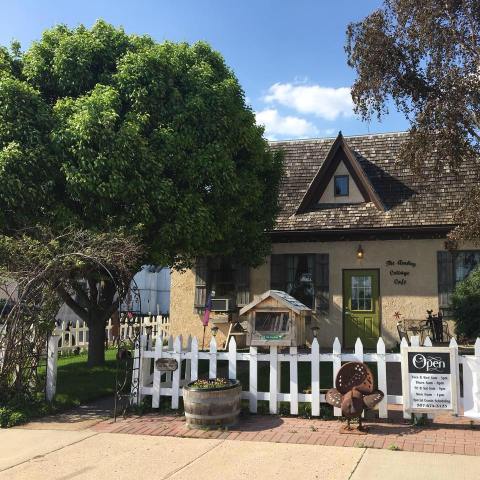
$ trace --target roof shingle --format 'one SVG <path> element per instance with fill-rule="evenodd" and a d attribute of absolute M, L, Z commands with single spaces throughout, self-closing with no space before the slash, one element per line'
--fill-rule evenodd
<path fill-rule="evenodd" d="M 280 211 L 274 231 L 314 231 L 437 226 L 450 226 L 455 224 L 454 214 L 460 203 L 466 190 L 477 182 L 476 170 L 473 165 L 464 164 L 457 174 L 447 171 L 435 172 L 433 166 L 421 176 L 414 174 L 409 167 L 399 161 L 401 147 L 407 138 L 408 132 L 346 137 L 345 140 L 354 153 L 385 207 L 385 211 L 379 210 L 372 202 L 346 205 L 333 205 L 300 213 L 296 212 L 310 184 L 319 170 L 335 139 L 317 139 L 271 142 L 270 147 L 275 150 L 283 149 L 285 171 L 279 194 Z"/>

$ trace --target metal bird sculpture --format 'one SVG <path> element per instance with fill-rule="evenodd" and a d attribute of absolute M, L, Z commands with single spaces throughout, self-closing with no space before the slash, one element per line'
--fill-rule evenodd
<path fill-rule="evenodd" d="M 343 365 L 336 376 L 335 387 L 329 390 L 326 395 L 326 402 L 335 407 L 341 408 L 342 415 L 347 419 L 347 426 L 344 430 L 351 432 L 350 420 L 357 417 L 359 422 L 358 429 L 359 432 L 364 432 L 366 428 L 362 427 L 361 418 L 362 414 L 365 409 L 371 409 L 383 399 L 384 395 L 382 391 L 374 389 L 374 380 L 371 370 L 364 363 L 358 362 L 350 362 Z"/>

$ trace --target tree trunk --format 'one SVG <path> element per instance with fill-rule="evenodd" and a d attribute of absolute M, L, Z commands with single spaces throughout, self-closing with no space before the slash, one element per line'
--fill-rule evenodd
<path fill-rule="evenodd" d="M 105 349 L 105 328 L 106 322 L 102 320 L 102 316 L 100 313 L 96 318 L 92 318 L 88 324 L 89 332 L 88 360 L 87 364 L 91 367 L 104 365 L 105 361 L 105 357 L 104 353 Z"/>

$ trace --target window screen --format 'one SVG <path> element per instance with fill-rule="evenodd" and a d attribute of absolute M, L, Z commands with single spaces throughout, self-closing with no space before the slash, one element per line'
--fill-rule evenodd
<path fill-rule="evenodd" d="M 255 312 L 255 330 L 261 332 L 287 332 L 289 325 L 289 312 Z"/>

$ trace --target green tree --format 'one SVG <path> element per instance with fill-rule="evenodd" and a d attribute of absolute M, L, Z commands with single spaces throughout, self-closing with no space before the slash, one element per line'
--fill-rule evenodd
<path fill-rule="evenodd" d="M 20 230 L 41 223 L 61 231 L 66 225 L 99 232 L 126 231 L 140 238 L 146 252 L 142 261 L 181 268 L 190 266 L 196 256 L 214 254 L 235 255 L 240 261 L 253 265 L 259 264 L 270 249 L 265 232 L 273 227 L 281 172 L 281 157 L 270 152 L 237 79 L 220 54 L 203 42 L 193 44 L 165 42 L 160 44 L 147 36 L 130 35 L 100 20 L 91 28 L 58 26 L 48 31 L 23 54 L 18 47 L 0 49 L 0 180 L 3 187 L 0 193 L 1 231 L 11 236 Z M 90 288 L 79 283 L 76 291 L 61 292 L 64 298 L 91 327 L 106 320 L 109 309 L 98 310 L 94 296 L 99 294 L 94 286 L 102 275 L 104 303 L 113 302 L 114 289 L 100 271 L 86 281 Z M 101 363 L 104 355 L 92 346 L 89 359 L 91 364 Z"/>
<path fill-rule="evenodd" d="M 358 113 L 367 120 L 376 115 L 380 117 L 388 112 L 387 102 L 392 99 L 400 111 L 404 113 L 410 123 L 410 136 L 402 155 L 404 161 L 409 164 L 419 173 L 431 167 L 432 151 L 436 149 L 436 168 L 458 168 L 466 158 L 478 158 L 480 146 L 480 11 L 477 0 L 384 0 L 383 6 L 359 22 L 348 25 L 346 50 L 349 64 L 358 74 L 352 89 L 352 96 Z M 459 225 L 453 238 L 480 240 L 480 186 L 470 191 L 466 192 L 466 198 L 458 203 L 460 208 L 457 218 Z M 476 175 L 480 179 L 479 171 L 468 173 Z"/>
<path fill-rule="evenodd" d="M 456 334 L 472 339 L 480 336 L 480 269 L 473 272 L 465 279 L 457 285 L 452 295 L 451 303 L 453 316 L 456 322 L 455 327 Z"/>

